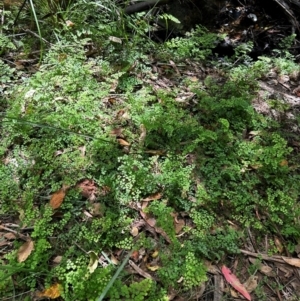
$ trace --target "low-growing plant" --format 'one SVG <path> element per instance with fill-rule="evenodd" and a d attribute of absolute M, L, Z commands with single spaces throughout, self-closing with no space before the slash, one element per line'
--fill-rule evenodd
<path fill-rule="evenodd" d="M 5 111 L 1 117 L 0 175 L 1 215 L 17 216 L 23 240 L 25 234 L 33 240 L 34 248 L 25 260 L 17 259 L 24 242 L 18 238 L 2 260 L 5 269 L 0 269 L 0 285 L 4 296 L 12 296 L 17 292 L 31 291 L 37 293 L 37 289 L 50 288 L 55 283 L 59 284 L 61 297 L 65 300 L 96 300 L 100 296 L 115 300 L 167 300 L 168 293 L 173 289 L 184 294 L 195 289 L 207 280 L 204 258 L 220 262 L 226 254 L 238 254 L 244 227 L 254 228 L 260 240 L 260 234 L 280 231 L 282 236 L 292 241 L 299 239 L 298 168 L 282 123 L 257 113 L 253 108 L 251 102 L 257 88 L 257 81 L 273 68 L 279 73 L 286 74 L 299 70 L 284 55 L 274 61 L 262 56 L 256 63 L 247 57 L 251 44 L 241 45 L 223 79 L 209 75 L 198 85 L 190 78 L 180 83 L 194 95 L 191 101 L 178 102 L 179 85 L 169 91 L 157 89 L 146 80 L 154 76 L 148 52 L 160 59 L 174 60 L 175 64 L 187 58 L 208 59 L 218 37 L 199 26 L 185 37 L 172 39 L 154 50 L 154 43 L 144 36 L 149 21 L 144 13 L 131 17 L 121 15 L 111 1 L 93 2 L 78 1 L 63 10 L 58 8 L 56 16 L 70 19 L 74 24 L 70 26 L 61 22 L 54 30 L 43 28 L 47 21 L 41 25 L 43 33 L 51 32 L 48 37 L 52 45 L 36 73 L 13 89 L 1 103 Z M 141 280 L 141 275 L 113 265 L 122 252 L 131 254 L 130 250 L 137 250 L 135 259 L 154 278 Z M 63 187 L 67 187 L 61 205 L 53 209 L 49 200 Z M 5 73 L 1 74 L 0 82 L 7 85 L 15 70 L 0 62 Z M 79 185 L 84 179 L 91 179 L 95 193 L 92 198 Z M 283 114 L 290 108 L 275 98 L 269 103 Z M 9 39 L 4 35 L 3 43 L 4 50 L 13 49 Z M 179 220 L 184 223 L 178 235 L 176 225 Z M 266 298 L 258 286 L 256 296 Z M 228 227 L 227 221 L 233 221 L 236 228 Z M 98 57 L 91 55 L 94 46 Z M 175 19 L 168 15 L 161 16 L 169 20 Z M 81 7 L 86 7 L 86 13 L 82 15 Z M 91 263 L 91 252 L 96 259 Z M 155 265 L 148 264 L 152 257 Z M 103 15 L 96 12 L 103 8 Z"/>

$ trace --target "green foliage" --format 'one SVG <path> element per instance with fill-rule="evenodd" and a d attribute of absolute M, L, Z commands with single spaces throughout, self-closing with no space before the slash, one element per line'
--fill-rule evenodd
<path fill-rule="evenodd" d="M 184 279 L 184 287 L 185 289 L 189 289 L 195 286 L 198 286 L 203 282 L 207 280 L 206 273 L 206 269 L 204 265 L 200 260 L 196 258 L 195 254 L 191 252 L 188 252 L 186 256 L 183 275 Z"/>
<path fill-rule="evenodd" d="M 89 273 L 87 268 L 88 264 L 88 260 L 87 257 L 79 256 L 75 260 L 70 259 L 62 266 L 57 267 L 55 270 L 55 274 L 63 285 L 63 289 L 62 296 L 64 300 L 69 301 L 74 300 L 75 297 L 78 300 L 95 300 L 98 295 L 103 291 L 109 281 L 111 277 L 111 267 L 109 266 L 105 268 L 98 268 L 91 274 Z"/>
<path fill-rule="evenodd" d="M 146 212 L 151 212 L 155 217 L 157 222 L 156 225 L 164 230 L 168 235 L 170 239 L 174 241 L 176 239 L 175 236 L 173 221 L 171 214 L 173 210 L 171 207 L 166 206 L 166 204 L 160 201 L 153 201 L 147 209 Z"/>
<path fill-rule="evenodd" d="M 131 301 L 129 300 L 139 301 L 148 300 L 148 295 L 151 290 L 153 283 L 150 279 L 145 279 L 139 282 L 134 282 L 127 286 L 128 285 L 123 285 L 121 281 L 119 281 L 113 285 L 115 286 L 110 289 L 109 296 L 110 300 L 115 300 L 113 301 L 122 300 Z"/>
<path fill-rule="evenodd" d="M 162 263 L 162 267 L 158 271 L 159 278 L 165 287 L 172 287 L 176 289 L 180 288 L 184 290 L 188 290 L 193 287 L 201 285 L 201 283 L 207 280 L 206 275 L 206 269 L 204 264 L 198 256 L 192 251 L 193 249 L 192 245 L 188 241 L 183 245 L 176 244 L 168 251 L 163 249 L 160 253 L 160 258 Z M 184 280 L 182 284 L 179 280 L 183 277 Z"/>
<path fill-rule="evenodd" d="M 226 254 L 238 254 L 244 227 L 255 228 L 258 234 L 280 231 L 282 236 L 294 243 L 299 237 L 299 221 L 300 207 L 297 201 L 299 193 L 298 156 L 292 153 L 284 125 L 254 111 L 251 102 L 257 90 L 257 81 L 273 69 L 279 74 L 298 73 L 299 68 L 285 47 L 290 47 L 294 37 L 285 38 L 277 58 L 260 57 L 257 61 L 251 61 L 248 54 L 252 47 L 251 43 L 240 45 L 225 71 L 224 77 L 221 82 L 215 74 L 207 76 L 199 85 L 186 78 L 170 91 L 150 87 L 148 79 L 159 75 L 153 73 L 151 63 L 153 59 L 181 62 L 185 59 L 207 60 L 218 38 L 200 26 L 182 38 L 175 38 L 158 47 L 144 35 L 152 30 L 150 23 L 154 20 L 150 14 L 140 13 L 132 17 L 122 15 L 112 1 L 90 2 L 78 1 L 55 7 L 55 1 L 46 1 L 35 6 L 38 18 L 51 11 L 52 15 L 40 22 L 42 32 L 52 44 L 37 72 L 8 92 L 5 85 L 12 85 L 12 78 L 21 75 L 0 60 L 0 88 L 5 97 L 0 103 L 3 113 L 1 117 L 0 175 L 1 215 L 16 215 L 34 242 L 35 248 L 25 262 L 17 262 L 17 251 L 22 243 L 16 240 L 12 249 L 3 259 L 4 269 L 0 269 L 0 289 L 3 296 L 47 286 L 57 280 L 62 286 L 62 299 L 67 300 L 94 300 L 108 288 L 116 270 L 110 262 L 110 254 L 118 254 L 120 250 L 143 250 L 147 255 L 157 249 L 159 255 L 155 263 L 159 268 L 153 274 L 156 281 L 129 275 L 123 270 L 107 294 L 110 300 L 166 300 L 170 288 L 187 293 L 207 280 L 203 258 L 220 261 Z M 140 226 L 139 235 L 132 237 L 132 225 L 140 219 L 142 200 L 158 192 L 163 196 L 158 200 L 151 200 L 144 211 L 156 220 L 156 226 L 146 231 Z M 76 184 L 83 179 L 92 179 L 98 189 L 95 200 L 85 200 Z M 48 204 L 52 193 L 60 189 L 64 183 L 70 187 L 61 207 L 53 211 Z M 92 274 L 88 269 L 89 259 L 86 253 L 90 250 L 107 257 Z M 3 33 L 0 37 L 1 54 L 15 49 L 14 43 Z M 268 100 L 269 104 L 283 114 L 290 108 L 277 99 Z M 179 102 L 178 97 L 181 88 L 194 93 L 192 101 Z M 175 213 L 187 223 L 179 236 L 175 232 Z M 238 232 L 227 226 L 227 220 L 233 220 L 242 229 Z M 99 203 L 102 207 L 101 213 L 94 216 L 89 211 Z M 174 17 L 167 14 L 159 16 L 167 21 L 178 22 Z M 31 51 L 31 45 L 19 41 L 18 47 Z M 118 144 L 119 137 L 129 142 L 128 148 Z M 62 255 L 61 261 L 54 267 L 53 257 Z M 164 231 L 172 243 L 168 245 L 160 231 Z M 63 20 L 72 20 L 75 26 L 67 26 Z M 96 51 L 96 58 L 89 57 L 91 48 Z M 111 134 L 111 130 L 121 130 L 117 137 Z M 257 296 L 265 297 L 258 286 Z M 20 22 L 24 22 L 27 16 L 22 14 Z"/>
<path fill-rule="evenodd" d="M 174 38 L 166 42 L 164 51 L 169 51 L 170 55 L 174 55 L 177 59 L 184 58 L 192 58 L 196 60 L 205 60 L 211 53 L 211 49 L 213 49 L 217 40 L 218 40 L 217 35 L 208 32 L 204 27 L 197 25 L 195 29 L 188 33 L 187 33 L 185 38 Z"/>
<path fill-rule="evenodd" d="M 3 53 L 9 50 L 16 50 L 16 46 L 11 42 L 9 38 L 8 38 L 4 35 L 1 33 L 0 36 L 0 55 L 3 55 Z M 3 64 L 4 66 L 4 64 L 1 60 L 1 64 Z M 4 75 L 4 70 L 2 70 L 2 71 Z"/>

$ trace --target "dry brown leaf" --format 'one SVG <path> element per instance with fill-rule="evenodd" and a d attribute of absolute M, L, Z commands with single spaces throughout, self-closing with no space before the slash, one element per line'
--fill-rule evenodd
<path fill-rule="evenodd" d="M 179 234 L 185 225 L 185 221 L 182 219 L 178 219 L 180 220 L 176 220 L 178 221 L 174 223 L 175 225 L 175 233 L 178 234 Z"/>
<path fill-rule="evenodd" d="M 91 218 L 93 218 L 93 215 L 87 211 L 85 210 L 84 209 L 83 213 L 88 219 Z M 85 218 L 84 220 L 86 220 Z"/>
<path fill-rule="evenodd" d="M 147 133 L 146 127 L 142 124 L 140 126 L 141 135 L 140 133 L 139 142 L 142 146 L 144 142 L 146 137 Z"/>
<path fill-rule="evenodd" d="M 260 168 L 262 168 L 263 165 L 259 163 L 258 164 L 254 164 L 250 165 L 251 168 L 255 170 L 256 170 Z"/>
<path fill-rule="evenodd" d="M 111 188 L 108 186 L 104 185 L 103 187 L 102 185 L 100 192 L 99 193 L 101 196 L 105 196 L 111 192 Z"/>
<path fill-rule="evenodd" d="M 117 140 L 121 146 L 130 146 L 130 144 L 125 140 L 120 138 L 118 139 Z"/>
<path fill-rule="evenodd" d="M 150 218 L 147 218 L 146 222 L 152 227 L 155 227 L 156 223 L 156 219 L 152 217 L 148 217 Z"/>
<path fill-rule="evenodd" d="M 259 267 L 259 271 L 265 275 L 269 277 L 276 277 L 276 274 L 271 267 L 266 265 L 263 265 Z"/>
<path fill-rule="evenodd" d="M 146 202 L 142 202 L 141 207 L 142 211 L 143 210 L 148 206 L 149 202 L 145 201 Z"/>
<path fill-rule="evenodd" d="M 197 82 L 200 80 L 195 76 L 188 76 L 187 79 L 192 82 Z"/>
<path fill-rule="evenodd" d="M 298 267 L 300 267 L 300 259 L 296 258 L 292 258 L 284 257 L 282 256 L 281 258 L 287 263 L 290 265 Z"/>
<path fill-rule="evenodd" d="M 29 240 L 23 244 L 19 249 L 17 254 L 17 258 L 18 262 L 24 262 L 29 256 L 34 249 L 34 242 L 31 240 Z"/>
<path fill-rule="evenodd" d="M 119 261 L 114 255 L 111 255 L 111 262 L 115 265 L 119 265 L 120 262 Z"/>
<path fill-rule="evenodd" d="M 121 136 L 121 135 L 123 131 L 123 129 L 121 128 L 115 128 L 110 131 L 110 135 L 115 136 Z"/>
<path fill-rule="evenodd" d="M 159 269 L 160 267 L 158 265 L 152 266 L 149 264 L 147 264 L 146 267 L 151 271 L 155 271 Z"/>
<path fill-rule="evenodd" d="M 93 272 L 97 269 L 99 261 L 98 258 L 99 260 L 97 253 L 94 251 L 90 251 L 86 253 L 90 255 L 89 256 L 90 258 L 89 263 L 87 267 L 90 274 L 95 273 Z"/>
<path fill-rule="evenodd" d="M 4 234 L 4 237 L 8 240 L 12 240 L 16 239 L 16 235 L 13 233 L 9 232 L 9 233 Z"/>
<path fill-rule="evenodd" d="M 52 261 L 53 263 L 58 264 L 61 262 L 62 258 L 62 256 L 56 256 Z"/>
<path fill-rule="evenodd" d="M 133 251 L 130 257 L 135 261 L 135 262 L 139 260 L 139 251 L 135 250 L 136 251 Z"/>
<path fill-rule="evenodd" d="M 278 164 L 282 167 L 284 166 L 288 166 L 288 161 L 284 159 Z"/>
<path fill-rule="evenodd" d="M 278 237 L 275 236 L 274 239 L 275 246 L 276 246 L 279 253 L 282 253 L 284 250 L 284 248 L 281 242 Z"/>
<path fill-rule="evenodd" d="M 60 155 L 64 153 L 64 150 L 57 150 L 54 154 L 55 157 Z"/>
<path fill-rule="evenodd" d="M 92 207 L 90 211 L 93 216 L 103 216 L 104 212 L 104 210 L 103 206 L 99 203 L 94 203 L 93 202 Z"/>
<path fill-rule="evenodd" d="M 258 284 L 257 279 L 258 281 L 258 277 L 256 276 L 251 275 L 247 280 L 245 283 L 243 283 L 244 286 L 249 293 L 253 292 L 256 288 Z"/>
<path fill-rule="evenodd" d="M 38 297 L 46 297 L 51 299 L 55 299 L 61 296 L 62 286 L 60 284 L 56 283 L 50 287 L 46 289 L 42 292 L 37 293 Z"/>
<path fill-rule="evenodd" d="M 171 239 L 169 238 L 167 234 L 163 229 L 158 227 L 154 227 L 155 231 L 160 234 L 160 235 L 164 237 L 164 238 L 168 243 L 172 243 Z"/>
<path fill-rule="evenodd" d="M 111 105 L 114 105 L 116 103 L 117 99 L 114 97 L 110 97 L 109 96 L 108 101 Z"/>
<path fill-rule="evenodd" d="M 122 44 L 122 39 L 119 38 L 114 36 L 109 36 L 109 40 L 116 43 L 121 44 Z"/>
<path fill-rule="evenodd" d="M 6 240 L 0 240 L 0 247 L 8 245 L 12 245 L 12 242 L 10 242 Z"/>
<path fill-rule="evenodd" d="M 125 110 L 123 109 L 121 109 L 117 112 L 116 117 L 117 119 L 121 118 L 125 113 Z"/>
<path fill-rule="evenodd" d="M 54 209 L 56 209 L 60 207 L 65 197 L 66 193 L 65 189 L 63 188 L 59 190 L 53 194 L 50 200 L 50 206 Z"/>
<path fill-rule="evenodd" d="M 215 275 L 219 275 L 220 273 L 219 268 L 215 265 L 211 265 L 213 264 L 209 261 L 208 260 L 204 260 L 204 264 L 208 272 Z"/>
<path fill-rule="evenodd" d="M 283 277 L 290 278 L 292 274 L 293 276 L 294 270 L 295 269 L 291 266 L 286 264 L 277 263 L 276 261 L 275 265 L 281 272 L 285 273 Z"/>
<path fill-rule="evenodd" d="M 160 199 L 162 197 L 162 193 L 158 192 L 153 194 L 152 194 L 147 197 L 141 201 L 147 202 Z"/>
<path fill-rule="evenodd" d="M 66 20 L 65 22 L 67 27 L 74 27 L 75 26 L 75 22 L 74 24 L 71 20 Z"/>
<path fill-rule="evenodd" d="M 86 147 L 84 144 L 82 147 L 78 147 L 79 151 L 80 151 L 80 155 L 81 157 L 85 157 L 86 151 Z"/>
<path fill-rule="evenodd" d="M 155 218 L 149 217 L 145 212 L 141 211 L 140 212 L 141 215 L 147 223 L 148 224 L 152 227 L 154 227 L 156 223 L 156 222 Z"/>
<path fill-rule="evenodd" d="M 132 227 L 131 232 L 130 232 L 133 237 L 136 237 L 139 233 L 139 229 L 136 227 Z"/>
<path fill-rule="evenodd" d="M 82 195 L 91 201 L 93 201 L 96 199 L 99 192 L 97 184 L 93 181 L 95 180 L 88 179 L 84 179 L 77 183 L 76 187 L 80 190 Z"/>

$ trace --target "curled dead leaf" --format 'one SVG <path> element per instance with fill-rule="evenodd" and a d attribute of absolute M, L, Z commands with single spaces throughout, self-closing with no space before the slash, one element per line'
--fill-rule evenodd
<path fill-rule="evenodd" d="M 134 250 L 131 255 L 131 257 L 135 262 L 138 261 L 139 257 L 139 251 L 138 250 Z"/>
<path fill-rule="evenodd" d="M 119 261 L 114 255 L 111 255 L 111 262 L 115 265 L 119 265 L 120 262 Z"/>
<path fill-rule="evenodd" d="M 62 256 L 59 256 L 59 255 L 55 257 L 52 261 L 53 263 L 58 264 L 61 262 L 62 258 Z"/>
<path fill-rule="evenodd" d="M 67 27 L 74 27 L 75 26 L 75 22 L 74 24 L 71 20 L 66 20 L 68 21 L 65 21 Z"/>
<path fill-rule="evenodd" d="M 146 265 L 147 269 L 149 269 L 151 271 L 155 271 L 159 269 L 160 267 L 158 265 L 152 266 L 149 264 Z"/>
<path fill-rule="evenodd" d="M 153 194 L 152 194 L 147 197 L 141 201 L 147 202 L 160 199 L 162 197 L 162 193 L 158 192 Z"/>
<path fill-rule="evenodd" d="M 149 226 L 150 225 L 152 227 L 154 227 L 156 223 L 156 222 L 155 218 L 149 216 L 149 215 L 142 211 L 140 211 L 141 216 L 142 216 Z"/>
<path fill-rule="evenodd" d="M 178 234 L 179 234 L 185 225 L 185 221 L 182 219 L 178 219 L 180 220 L 176 220 L 178 221 L 174 223 L 175 225 L 175 233 Z"/>
<path fill-rule="evenodd" d="M 121 136 L 123 131 L 123 129 L 121 128 L 115 128 L 110 131 L 110 135 L 115 136 Z"/>
<path fill-rule="evenodd" d="M 120 138 L 116 140 L 118 141 L 118 143 L 122 146 L 130 146 L 130 144 L 125 140 Z"/>
<path fill-rule="evenodd" d="M 90 211 L 93 217 L 94 216 L 103 216 L 104 214 L 104 207 L 99 203 L 94 203 L 93 202 L 92 207 Z"/>
<path fill-rule="evenodd" d="M 278 237 L 275 236 L 274 239 L 275 246 L 276 246 L 279 253 L 282 253 L 284 250 L 284 248 L 281 242 Z"/>
<path fill-rule="evenodd" d="M 95 271 L 98 266 L 98 257 L 97 253 L 93 251 L 89 251 L 88 253 L 90 257 L 90 260 L 88 266 L 89 273 L 91 274 Z"/>
<path fill-rule="evenodd" d="M 93 201 L 96 199 L 99 192 L 99 190 L 97 184 L 93 181 L 95 180 L 88 179 L 84 179 L 80 181 L 79 181 L 76 186 L 81 192 L 82 195 L 91 201 Z"/>
<path fill-rule="evenodd" d="M 17 254 L 17 258 L 18 262 L 24 262 L 29 256 L 34 249 L 34 242 L 31 240 L 29 240 L 23 244 L 19 249 Z"/>
<path fill-rule="evenodd" d="M 139 139 L 139 143 L 142 145 L 144 143 L 147 133 L 146 128 L 142 123 L 140 127 L 141 133 Z"/>
<path fill-rule="evenodd" d="M 119 38 L 114 36 L 109 36 L 109 40 L 116 43 L 121 44 L 122 44 L 122 39 Z"/>
<path fill-rule="evenodd" d="M 244 286 L 249 293 L 253 292 L 256 288 L 258 284 L 257 279 L 258 281 L 258 277 L 256 276 L 251 275 L 247 280 L 245 283 L 243 283 Z"/>
<path fill-rule="evenodd" d="M 132 227 L 131 232 L 130 232 L 133 237 L 136 237 L 139 233 L 139 229 L 136 227 Z"/>
<path fill-rule="evenodd" d="M 288 166 L 288 161 L 284 159 L 278 164 L 282 167 L 284 166 Z"/>
<path fill-rule="evenodd" d="M 44 297 L 52 299 L 56 299 L 56 298 L 60 297 L 62 289 L 62 286 L 58 283 L 53 284 L 53 285 L 46 289 L 42 292 L 37 293 L 37 296 L 40 297 Z"/>

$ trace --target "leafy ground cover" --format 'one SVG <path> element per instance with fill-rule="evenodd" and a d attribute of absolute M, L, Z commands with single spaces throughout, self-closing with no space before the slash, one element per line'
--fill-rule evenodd
<path fill-rule="evenodd" d="M 0 297 L 4 300 L 34 300 L 46 298 L 61 300 L 231 300 L 246 298 L 254 300 L 299 300 L 299 213 L 298 96 L 299 68 L 288 49 L 290 36 L 272 58 L 262 57 L 253 62 L 247 55 L 249 44 L 237 49 L 235 57 L 216 60 L 211 51 L 219 37 L 199 26 L 184 37 L 156 44 L 144 35 L 148 25 L 145 15 L 118 18 L 113 7 L 106 4 L 106 14 L 96 14 L 97 3 L 78 2 L 70 10 L 66 9 L 68 22 L 57 21 L 56 17 L 41 23 L 42 38 L 48 41 L 40 57 L 32 56 L 39 36 L 33 36 L 33 41 L 21 38 L 14 41 L 9 34 L 14 14 L 6 11 L 1 36 L 1 142 L 0 146 L 1 240 Z M 50 21 L 56 26 L 49 30 Z"/>

